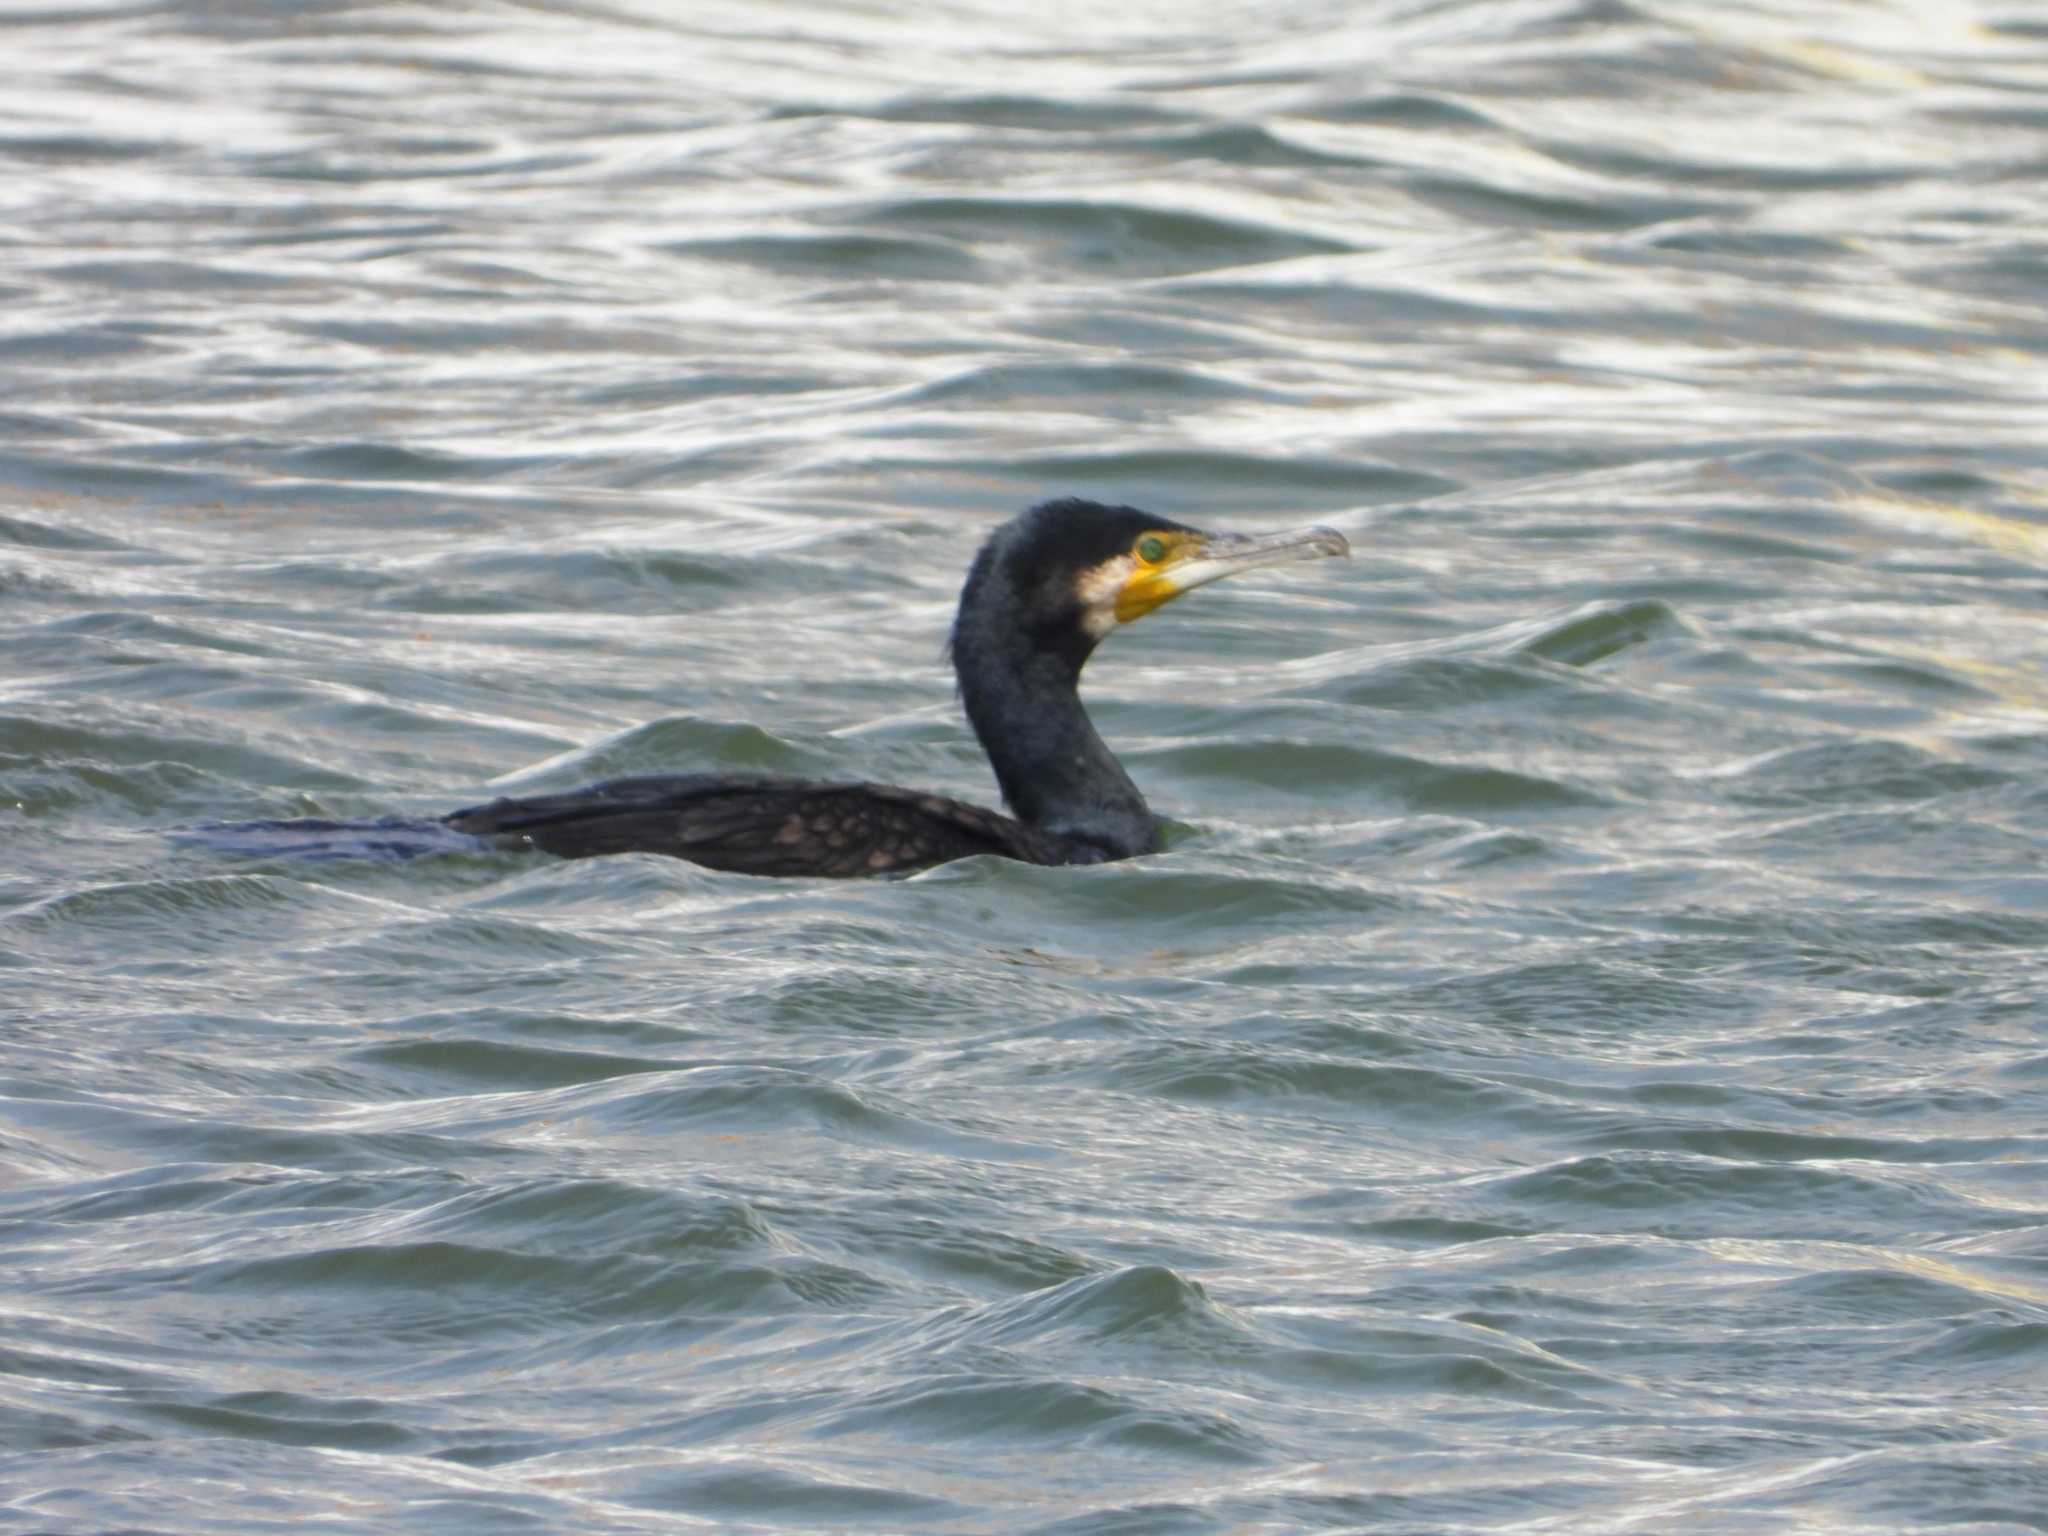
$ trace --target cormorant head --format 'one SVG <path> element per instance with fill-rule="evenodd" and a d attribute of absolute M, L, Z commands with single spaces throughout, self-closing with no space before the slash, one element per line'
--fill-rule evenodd
<path fill-rule="evenodd" d="M 1040 654 L 1059 658 L 1076 676 L 1096 645 L 1120 624 L 1132 623 L 1182 593 L 1225 576 L 1271 564 L 1350 553 L 1346 539 L 1334 530 L 1318 527 L 1271 535 L 1210 533 L 1134 508 L 1070 498 L 1042 503 L 999 527 L 985 543 L 970 569 L 950 643 L 956 663 L 998 641 L 998 630 Z"/>

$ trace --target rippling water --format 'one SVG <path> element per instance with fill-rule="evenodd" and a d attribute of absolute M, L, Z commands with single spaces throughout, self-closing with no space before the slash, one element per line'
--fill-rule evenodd
<path fill-rule="evenodd" d="M 2048 509 L 2048 20 L 2024 0 L 1456 0 L 1016 6 L 60 3 L 0 19 L 0 1310 L 0 1526 L 45 1532 L 846 1530 L 1030 1533 L 2048 1531 Z M 1198 594 L 1104 648 L 1088 678 L 1096 718 L 1175 829 L 1163 856 L 1088 870 L 970 861 L 895 884 L 766 883 L 650 858 L 239 859 L 165 835 L 208 819 L 427 814 L 502 792 L 704 767 L 863 776 L 992 798 L 939 654 L 960 570 L 1000 516 L 1066 492 L 1245 529 L 1333 522 L 1358 556 Z"/>

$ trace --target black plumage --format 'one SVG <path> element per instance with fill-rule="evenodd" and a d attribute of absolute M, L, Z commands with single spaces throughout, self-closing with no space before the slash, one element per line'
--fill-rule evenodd
<path fill-rule="evenodd" d="M 771 776 L 708 774 L 625 778 L 557 795 L 503 799 L 453 813 L 444 820 L 449 829 L 481 837 L 500 848 L 530 848 L 570 859 L 636 851 L 664 854 L 722 870 L 770 876 L 856 877 L 903 873 L 977 854 L 994 854 L 1040 864 L 1072 863 L 1059 841 L 996 811 L 918 790 L 869 782 L 808 780 Z"/>
<path fill-rule="evenodd" d="M 426 822 L 253 822 L 202 829 L 195 840 L 234 851 L 316 857 L 405 856 L 481 846 L 580 858 L 638 851 L 674 856 L 716 869 L 774 876 L 897 875 L 979 853 L 1050 865 L 1114 861 L 1157 849 L 1160 827 L 1140 792 L 1096 731 L 1078 697 L 1079 674 L 1105 635 L 1194 586 L 1264 564 L 1349 553 L 1342 535 L 1321 528 L 1261 537 L 1208 533 L 1131 508 L 1070 499 L 1041 504 L 996 529 L 979 551 L 966 578 L 949 645 L 963 706 L 1013 815 L 915 789 L 863 782 L 714 774 L 628 778 L 557 794 L 499 799 Z"/>
<path fill-rule="evenodd" d="M 969 568 L 949 646 L 966 715 L 987 754 L 1011 815 L 922 791 L 881 784 L 737 775 L 693 775 L 623 779 L 563 794 L 503 799 L 451 813 L 442 825 L 501 847 L 530 848 L 570 858 L 636 851 L 666 854 L 718 869 L 766 875 L 859 876 L 903 873 L 979 853 L 1043 864 L 1094 863 L 1156 850 L 1160 827 L 1140 792 L 1097 733 L 1078 698 L 1079 673 L 1106 633 L 1194 585 L 1265 563 L 1349 552 L 1342 537 L 1324 528 L 1266 538 L 1210 534 L 1131 508 L 1070 499 L 1039 505 L 995 530 Z"/>

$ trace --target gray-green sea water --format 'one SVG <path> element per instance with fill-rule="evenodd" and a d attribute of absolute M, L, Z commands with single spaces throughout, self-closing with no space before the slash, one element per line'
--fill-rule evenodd
<path fill-rule="evenodd" d="M 53 2 L 0 17 L 0 1530 L 49 1533 L 858 1531 L 1063 1536 L 1269 1532 L 2048 1532 L 2048 13 L 2032 0 L 1133 0 L 1133 4 Z M 865 777 L 994 798 L 941 655 L 960 572 L 997 520 L 1055 494 L 1091 495 L 1222 528 L 1341 527 L 1356 555 L 1204 590 L 1109 641 L 1086 679 L 1097 722 L 1174 828 L 1162 855 L 1094 869 L 968 861 L 898 883 L 761 882 L 660 860 L 240 858 L 169 834 L 210 820 L 415 815 L 623 774 L 722 769 Z"/>

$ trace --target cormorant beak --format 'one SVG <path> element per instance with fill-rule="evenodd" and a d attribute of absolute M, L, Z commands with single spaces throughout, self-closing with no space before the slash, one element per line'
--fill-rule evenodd
<path fill-rule="evenodd" d="M 1119 624 L 1132 622 L 1186 591 L 1238 573 L 1271 565 L 1350 554 L 1347 538 L 1333 529 L 1318 526 L 1275 534 L 1187 533 L 1172 537 L 1163 560 L 1135 565 L 1116 597 L 1115 616 Z"/>

